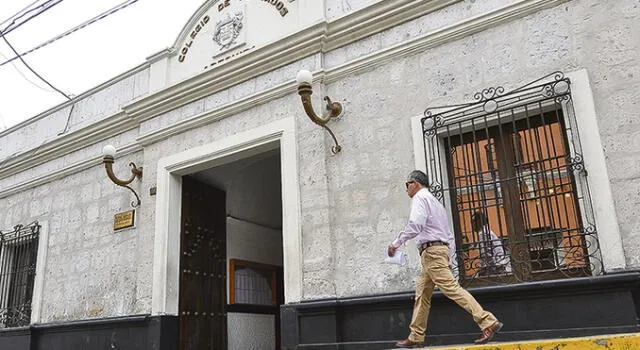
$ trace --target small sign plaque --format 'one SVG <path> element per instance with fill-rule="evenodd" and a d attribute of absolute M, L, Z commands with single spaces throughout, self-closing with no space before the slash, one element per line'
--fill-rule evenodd
<path fill-rule="evenodd" d="M 128 228 L 134 226 L 135 210 L 131 210 L 124 212 L 115 214 L 114 217 L 114 230 L 122 230 L 120 229 Z"/>

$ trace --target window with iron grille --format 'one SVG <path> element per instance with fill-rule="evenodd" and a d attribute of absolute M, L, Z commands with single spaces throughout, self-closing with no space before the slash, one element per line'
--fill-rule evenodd
<path fill-rule="evenodd" d="M 37 222 L 26 226 L 19 225 L 8 231 L 0 231 L 0 328 L 28 326 L 31 318 L 31 305 L 34 285 L 40 226 Z"/>
<path fill-rule="evenodd" d="M 450 207 L 456 240 L 457 266 L 460 281 L 467 285 L 482 285 L 585 276 L 601 273 L 602 265 L 584 165 L 571 97 L 571 82 L 559 71 L 507 93 L 502 87 L 490 88 L 475 94 L 475 102 L 460 105 L 427 109 L 422 120 L 427 168 L 431 181 L 430 190 L 446 206 Z"/>

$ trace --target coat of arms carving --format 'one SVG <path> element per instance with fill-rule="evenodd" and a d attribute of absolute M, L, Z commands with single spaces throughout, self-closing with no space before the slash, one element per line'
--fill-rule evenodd
<path fill-rule="evenodd" d="M 232 16 L 227 13 L 227 16 L 221 20 L 217 22 L 213 37 L 213 41 L 220 45 L 222 50 L 227 49 L 233 45 L 240 34 L 243 27 L 243 21 L 244 15 L 242 11 L 238 11 Z"/>

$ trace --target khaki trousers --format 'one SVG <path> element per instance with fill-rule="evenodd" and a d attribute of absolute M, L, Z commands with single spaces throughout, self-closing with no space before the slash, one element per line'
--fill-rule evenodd
<path fill-rule="evenodd" d="M 497 320 L 493 314 L 484 310 L 471 294 L 462 288 L 454 277 L 449 266 L 449 255 L 447 246 L 434 246 L 424 249 L 421 255 L 422 271 L 416 282 L 416 290 L 415 301 L 410 329 L 409 341 L 418 342 L 424 342 L 427 322 L 431 304 L 431 299 L 434 287 L 437 286 L 445 296 L 454 301 L 472 315 L 474 320 L 482 330 L 494 324 Z"/>

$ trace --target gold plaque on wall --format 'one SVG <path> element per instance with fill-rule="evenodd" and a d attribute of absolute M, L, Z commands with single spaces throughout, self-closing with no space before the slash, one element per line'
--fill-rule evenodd
<path fill-rule="evenodd" d="M 118 230 L 131 227 L 134 226 L 135 210 L 132 210 L 124 212 L 115 214 L 114 217 L 114 230 Z"/>

